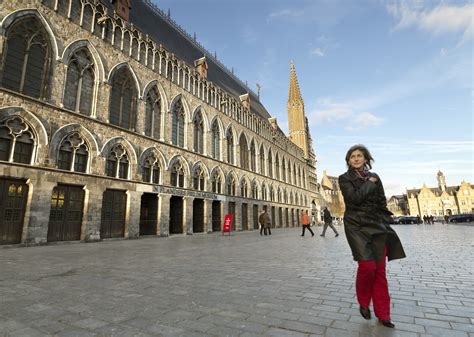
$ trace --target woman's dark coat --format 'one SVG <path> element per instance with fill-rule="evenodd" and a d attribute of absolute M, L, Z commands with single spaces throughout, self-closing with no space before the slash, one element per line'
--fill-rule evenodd
<path fill-rule="evenodd" d="M 391 217 L 392 213 L 387 209 L 387 205 L 383 187 L 379 177 L 374 173 L 369 173 L 369 177 L 372 176 L 377 178 L 377 182 L 373 182 L 367 179 L 361 177 L 352 169 L 350 169 L 339 177 L 339 183 L 345 202 L 344 226 L 347 239 L 353 254 L 354 260 L 358 261 L 371 260 L 378 260 L 382 258 L 384 246 L 387 245 L 387 256 L 389 260 L 404 258 L 406 256 L 399 238 L 394 230 L 390 227 Z"/>

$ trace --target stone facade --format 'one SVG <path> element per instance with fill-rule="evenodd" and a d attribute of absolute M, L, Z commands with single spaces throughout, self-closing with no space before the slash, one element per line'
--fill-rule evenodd
<path fill-rule="evenodd" d="M 345 205 L 342 193 L 339 186 L 338 177 L 332 176 L 327 175 L 326 169 L 324 170 L 320 186 L 321 191 L 321 195 L 323 196 L 325 206 L 327 206 L 331 213 L 333 217 L 343 218 L 345 210 Z"/>
<path fill-rule="evenodd" d="M 446 186 L 446 178 L 440 170 L 437 175 L 438 187 L 429 187 L 424 184 L 422 188 L 418 189 L 407 189 L 408 211 L 410 215 L 423 217 L 427 215 L 440 216 L 456 214 L 474 213 L 474 186 L 467 182 L 463 181 L 460 185 L 454 186 Z"/>
<path fill-rule="evenodd" d="M 264 205 L 273 209 L 273 227 L 297 226 L 302 211 L 311 209 L 316 197 L 311 182 L 316 176 L 314 157 L 310 158 L 268 119 L 250 111 L 252 101 L 238 97 L 249 93 L 228 92 L 204 77 L 202 73 L 141 31 L 138 25 L 131 25 L 111 11 L 109 2 L 64 0 L 22 1 L 4 0 L 0 9 L 0 86 L 0 192 L 4 202 L 18 200 L 13 212 L 15 219 L 7 223 L 7 211 L 0 220 L 0 243 L 36 244 L 51 241 L 69 240 L 69 234 L 76 232 L 80 240 L 93 241 L 111 237 L 135 238 L 148 234 L 166 236 L 171 234 L 220 231 L 224 215 L 232 210 L 235 230 L 258 229 L 256 219 Z M 29 43 L 18 39 L 15 34 L 32 37 Z M 14 238 L 6 232 L 13 228 L 21 233 Z M 17 68 L 14 59 L 22 60 L 22 67 Z M 22 44 L 32 43 L 26 50 Z"/>

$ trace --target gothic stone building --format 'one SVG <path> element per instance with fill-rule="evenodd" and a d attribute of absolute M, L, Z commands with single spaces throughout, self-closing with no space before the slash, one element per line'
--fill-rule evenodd
<path fill-rule="evenodd" d="M 331 213 L 333 217 L 343 218 L 345 210 L 345 205 L 342 193 L 340 189 L 339 184 L 338 177 L 334 176 L 329 176 L 324 169 L 320 185 L 321 195 L 323 196 L 323 200 L 324 206 L 327 206 Z"/>
<path fill-rule="evenodd" d="M 408 189 L 407 194 L 408 206 L 410 215 L 418 216 L 422 217 L 426 215 L 442 216 L 446 215 L 470 213 L 474 213 L 474 186 L 467 182 L 461 182 L 461 184 L 456 186 L 447 186 L 445 176 L 440 170 L 437 174 L 438 187 L 430 188 L 425 185 L 420 189 Z"/>
<path fill-rule="evenodd" d="M 136 238 L 142 235 L 167 235 L 220 231 L 225 213 L 233 214 L 233 229 L 238 231 L 258 228 L 257 218 L 263 207 L 268 207 L 274 227 L 298 227 L 302 211 L 309 210 L 315 199 L 316 181 L 315 159 L 293 65 L 290 74 L 289 114 L 290 136 L 285 135 L 254 93 L 215 58 L 148 0 L 134 0 L 131 7 L 122 5 L 129 1 L 89 0 L 2 0 L 0 13 L 0 244 L 35 244 L 47 242 L 75 240 L 92 241 L 110 238 Z"/>

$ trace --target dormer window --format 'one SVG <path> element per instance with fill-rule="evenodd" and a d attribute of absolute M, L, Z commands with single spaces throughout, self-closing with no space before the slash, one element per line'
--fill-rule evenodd
<path fill-rule="evenodd" d="M 202 57 L 202 58 L 195 60 L 194 63 L 196 70 L 201 78 L 207 79 L 208 68 L 208 64 L 206 58 L 207 57 Z"/>

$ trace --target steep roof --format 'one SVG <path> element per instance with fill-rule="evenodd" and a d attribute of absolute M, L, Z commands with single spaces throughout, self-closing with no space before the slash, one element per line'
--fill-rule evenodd
<path fill-rule="evenodd" d="M 267 119 L 271 116 L 263 105 L 259 100 L 258 96 L 233 74 L 210 53 L 200 45 L 187 33 L 173 21 L 161 10 L 149 0 L 133 0 L 129 21 L 142 32 L 151 38 L 158 44 L 162 44 L 164 48 L 173 53 L 180 59 L 184 61 L 193 68 L 194 61 L 206 55 L 208 66 L 208 80 L 212 82 L 219 87 L 235 98 L 240 101 L 239 96 L 249 92 L 251 102 L 250 107 L 251 112 L 264 118 Z M 109 1 L 102 1 L 111 11 L 113 8 Z"/>
<path fill-rule="evenodd" d="M 299 85 L 296 74 L 295 68 L 293 63 L 291 63 L 290 76 L 290 84 L 289 89 L 288 102 L 293 101 L 303 102 L 303 101 L 300 90 Z"/>

